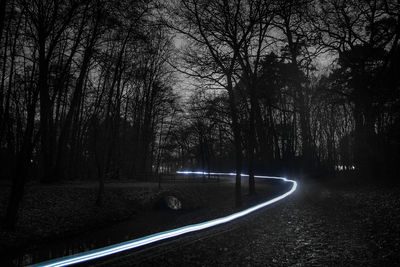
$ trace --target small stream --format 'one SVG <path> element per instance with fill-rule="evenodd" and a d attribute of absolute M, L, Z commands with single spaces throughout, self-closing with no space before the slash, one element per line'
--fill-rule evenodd
<path fill-rule="evenodd" d="M 182 214 L 191 211 L 181 211 L 181 202 L 175 197 L 169 196 L 164 199 L 167 201 L 162 208 L 157 208 L 153 211 L 148 211 L 136 216 L 128 221 L 120 222 L 107 227 L 97 229 L 76 235 L 36 245 L 35 247 L 24 248 L 9 255 L 8 259 L 2 258 L 4 262 L 2 266 L 24 266 L 41 262 L 56 258 L 67 256 L 86 251 L 95 249 L 137 238 L 160 231 L 167 230 L 173 225 Z M 160 225 L 160 221 L 165 222 L 163 225 Z"/>

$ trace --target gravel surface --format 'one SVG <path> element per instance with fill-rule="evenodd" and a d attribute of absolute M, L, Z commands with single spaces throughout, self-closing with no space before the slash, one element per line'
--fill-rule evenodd
<path fill-rule="evenodd" d="M 284 200 L 233 223 L 207 230 L 143 249 L 119 254 L 90 264 L 102 266 L 400 266 L 400 187 L 379 187 L 368 185 L 357 186 L 323 185 L 316 183 L 301 183 L 295 194 Z"/>

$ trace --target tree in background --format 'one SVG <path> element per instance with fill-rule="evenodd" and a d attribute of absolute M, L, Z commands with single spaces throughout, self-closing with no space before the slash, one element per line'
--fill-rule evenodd
<path fill-rule="evenodd" d="M 372 167 L 382 165 L 385 160 L 381 155 L 386 154 L 382 150 L 385 138 L 379 138 L 394 121 L 392 116 L 396 114 L 392 108 L 398 104 L 398 91 L 399 81 L 394 70 L 398 68 L 399 34 L 400 21 L 399 12 L 399 3 L 395 1 L 341 1 L 317 1 L 315 6 L 313 24 L 314 30 L 319 33 L 319 45 L 334 52 L 338 58 L 338 66 L 334 71 L 335 82 L 340 84 L 337 88 L 339 93 L 344 96 L 351 105 L 354 123 L 354 157 L 356 165 L 366 174 L 370 173 Z"/>
<path fill-rule="evenodd" d="M 99 182 L 98 205 L 103 203 L 104 179 L 135 176 L 154 171 L 157 144 L 156 139 L 163 121 L 174 116 L 178 98 L 173 90 L 174 77 L 166 62 L 171 55 L 171 38 L 152 13 L 156 7 L 152 1 L 106 1 L 98 0 L 76 1 L 47 0 L 43 1 L 7 1 L 5 8 L 1 44 L 0 111 L 0 145 L 1 157 L 9 167 L 1 170 L 5 177 L 12 177 L 12 187 L 6 217 L 6 225 L 12 229 L 16 223 L 18 208 L 23 196 L 26 181 L 38 178 L 42 182 L 47 183 L 66 180 L 96 177 Z M 124 153 L 129 144 L 130 153 Z"/>

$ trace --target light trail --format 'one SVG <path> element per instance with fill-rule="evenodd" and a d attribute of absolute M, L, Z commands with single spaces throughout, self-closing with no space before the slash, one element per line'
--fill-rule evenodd
<path fill-rule="evenodd" d="M 105 247 L 84 252 L 73 255 L 55 259 L 32 265 L 30 266 L 40 266 L 53 267 L 66 266 L 83 262 L 114 254 L 120 252 L 139 247 L 159 241 L 178 236 L 188 233 L 198 231 L 215 226 L 229 222 L 249 214 L 255 211 L 285 198 L 293 193 L 297 187 L 297 182 L 283 177 L 269 176 L 255 176 L 255 178 L 262 179 L 270 179 L 283 180 L 281 181 L 292 183 L 291 189 L 285 193 L 279 196 L 267 201 L 227 216 L 211 220 L 200 223 L 189 225 L 174 229 L 157 233 L 128 241 Z M 205 175 L 203 174 L 230 176 L 237 175 L 234 173 L 225 173 L 180 171 L 176 173 L 181 174 L 198 174 Z M 242 176 L 249 176 L 246 174 L 242 174 Z"/>

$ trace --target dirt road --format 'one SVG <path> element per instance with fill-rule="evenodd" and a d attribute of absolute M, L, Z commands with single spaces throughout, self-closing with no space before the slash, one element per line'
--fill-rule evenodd
<path fill-rule="evenodd" d="M 309 266 L 400 266 L 400 191 L 398 187 L 380 187 L 363 185 L 343 186 L 324 186 L 319 183 L 303 183 L 295 194 L 289 198 L 237 222 L 192 235 L 140 251 L 129 252 L 97 262 L 99 266 L 131 266 L 136 265 L 147 266 Z"/>

